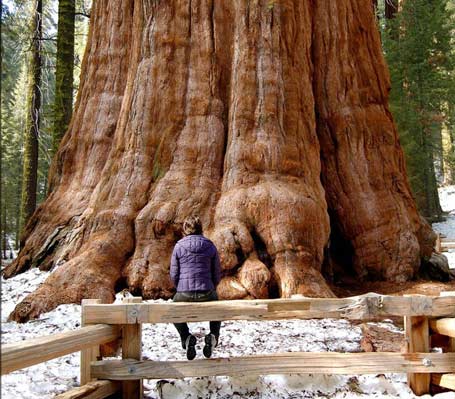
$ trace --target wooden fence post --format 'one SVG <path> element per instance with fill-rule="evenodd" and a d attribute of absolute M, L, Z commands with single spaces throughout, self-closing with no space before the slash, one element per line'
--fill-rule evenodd
<path fill-rule="evenodd" d="M 435 345 L 438 346 L 438 343 L 442 343 L 445 352 L 455 352 L 455 318 L 449 318 L 435 319 L 430 321 L 430 327 L 434 332 L 433 337 L 440 341 Z M 455 373 L 439 373 L 431 375 L 431 383 L 435 385 L 446 389 L 455 390 Z M 440 292 L 440 296 L 455 296 L 455 291 Z M 436 388 L 436 393 L 438 393 L 438 388 Z"/>
<path fill-rule="evenodd" d="M 453 337 L 449 337 L 449 342 L 448 349 L 446 349 L 450 352 L 455 352 L 455 338 Z M 455 298 L 455 291 L 445 291 L 440 293 L 440 296 L 446 297 L 447 296 L 454 296 Z"/>
<path fill-rule="evenodd" d="M 410 317 L 408 316 L 404 318 L 405 332 L 407 343 L 407 352 L 410 353 L 420 352 L 424 353 L 429 352 L 429 327 L 428 318 L 423 316 L 414 316 Z M 408 383 L 413 392 L 418 396 L 429 393 L 430 388 L 431 374 L 429 373 L 408 373 Z"/>
<path fill-rule="evenodd" d="M 100 354 L 99 350 L 99 346 L 94 346 L 94 347 L 82 350 L 81 349 L 80 364 L 80 385 L 82 386 L 93 380 L 91 377 L 91 362 L 97 360 Z M 90 304 L 101 303 L 101 300 L 97 299 L 82 299 L 81 322 L 81 326 L 86 326 L 85 317 L 85 311 L 84 306 Z"/>
<path fill-rule="evenodd" d="M 142 325 L 136 322 L 135 324 L 126 324 L 122 326 L 122 359 L 133 359 L 142 360 L 142 352 L 141 348 L 142 336 Z M 122 381 L 122 399 L 143 399 L 143 384 L 142 380 L 133 380 L 131 381 Z M 132 298 L 123 298 L 123 303 L 142 303 L 142 297 L 134 297 Z M 132 307 L 129 311 L 128 317 L 137 318 L 138 314 L 137 310 Z"/>
<path fill-rule="evenodd" d="M 440 233 L 437 233 L 437 235 L 435 245 L 435 252 L 439 253 L 443 252 L 441 251 L 442 247 L 441 242 L 441 238 Z"/>

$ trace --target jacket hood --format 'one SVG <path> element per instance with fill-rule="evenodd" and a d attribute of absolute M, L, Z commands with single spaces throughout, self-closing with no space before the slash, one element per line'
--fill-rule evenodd
<path fill-rule="evenodd" d="M 210 252 L 213 248 L 213 244 L 210 240 L 205 237 L 201 235 L 190 235 L 185 237 L 179 241 L 179 245 L 188 251 L 192 253 L 206 253 Z"/>

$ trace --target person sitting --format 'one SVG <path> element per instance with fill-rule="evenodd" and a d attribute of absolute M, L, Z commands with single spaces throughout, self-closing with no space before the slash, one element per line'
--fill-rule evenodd
<path fill-rule="evenodd" d="M 173 302 L 201 302 L 218 300 L 216 288 L 221 278 L 220 262 L 217 248 L 210 240 L 203 236 L 202 224 L 198 216 L 192 216 L 185 220 L 183 226 L 184 237 L 177 242 L 173 250 L 170 269 L 170 276 L 176 288 L 176 293 L 173 298 Z M 180 336 L 183 349 L 186 349 L 187 360 L 193 360 L 196 355 L 196 337 L 190 333 L 187 323 L 174 323 Z M 210 321 L 210 333 L 205 336 L 205 345 L 202 352 L 206 358 L 211 358 L 212 350 L 218 344 L 221 325 L 221 321 Z"/>

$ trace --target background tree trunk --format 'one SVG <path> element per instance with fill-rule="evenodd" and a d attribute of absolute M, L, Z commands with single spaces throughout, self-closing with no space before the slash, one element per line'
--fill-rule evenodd
<path fill-rule="evenodd" d="M 35 210 L 36 206 L 37 177 L 38 159 L 38 145 L 40 121 L 41 95 L 40 87 L 41 81 L 41 51 L 42 29 L 42 0 L 35 0 L 33 6 L 33 17 L 31 27 L 32 41 L 30 58 L 27 107 L 28 109 L 24 142 L 23 169 L 22 188 L 21 211 L 21 229 L 26 225 Z"/>
<path fill-rule="evenodd" d="M 55 155 L 62 138 L 67 129 L 70 122 L 72 112 L 73 92 L 74 51 L 75 25 L 75 0 L 59 0 L 58 21 L 57 47 L 56 66 L 56 84 L 55 93 L 54 116 L 53 139 L 52 147 Z"/>
<path fill-rule="evenodd" d="M 433 144 L 432 146 L 432 132 L 428 129 L 422 128 L 422 150 L 424 157 L 424 163 L 423 168 L 424 172 L 423 185 L 422 190 L 424 191 L 424 195 L 420 199 L 421 203 L 419 208 L 427 219 L 432 222 L 441 221 L 443 212 L 440 203 L 438 193 L 438 187 L 436 179 L 436 172 L 434 162 L 434 157 L 435 149 Z M 417 198 L 417 202 L 419 202 L 419 198 Z"/>
<path fill-rule="evenodd" d="M 403 156 L 387 103 L 389 81 L 381 50 L 375 19 L 369 0 L 301 2 L 240 1 L 228 2 L 205 0 L 165 2 L 97 0 L 92 10 L 90 35 L 82 76 L 82 86 L 71 125 L 60 147 L 51 174 L 52 193 L 31 219 L 21 255 L 5 271 L 6 278 L 36 265 L 45 270 L 58 265 L 43 285 L 17 306 L 11 317 L 21 322 L 66 302 L 77 302 L 86 297 L 113 300 L 115 292 L 126 287 L 147 298 L 170 297 L 174 291 L 168 272 L 172 247 L 181 235 L 182 221 L 189 215 L 200 214 L 206 235 L 216 242 L 225 275 L 217 290 L 222 298 L 287 297 L 295 293 L 311 296 L 333 296 L 321 273 L 326 247 L 348 242 L 355 267 L 359 277 L 402 281 L 413 277 L 420 264 L 420 256 L 431 254 L 434 235 L 428 225 L 418 216 L 405 174 Z"/>
<path fill-rule="evenodd" d="M 398 7 L 399 1 L 397 0 L 385 0 L 385 16 L 386 20 L 390 20 L 393 19 L 398 11 Z"/>

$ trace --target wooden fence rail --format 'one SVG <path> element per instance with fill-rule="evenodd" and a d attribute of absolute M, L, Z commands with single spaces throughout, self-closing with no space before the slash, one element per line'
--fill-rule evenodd
<path fill-rule="evenodd" d="M 298 298 L 271 300 L 225 301 L 199 303 L 143 303 L 141 298 L 129 298 L 118 304 L 101 304 L 99 300 L 84 300 L 82 304 L 82 329 L 2 346 L 2 374 L 80 350 L 81 354 L 81 386 L 58 396 L 59 399 L 101 399 L 121 390 L 124 399 L 142 398 L 142 378 L 174 378 L 246 374 L 308 373 L 359 374 L 397 372 L 408 373 L 408 382 L 416 394 L 429 393 L 430 382 L 451 389 L 455 389 L 455 291 L 444 296 L 432 297 L 414 295 L 405 297 L 370 294 L 348 298 Z M 341 318 L 361 320 L 374 320 L 392 316 L 403 316 L 405 321 L 405 331 L 408 344 L 407 353 L 283 353 L 245 357 L 202 359 L 191 361 L 162 361 L 142 360 L 141 349 L 141 323 L 167 323 L 218 320 L 269 320 L 290 319 Z M 122 348 L 122 360 L 103 360 L 100 355 L 100 344 L 116 341 Z M 445 353 L 430 353 L 430 331 L 448 336 L 449 346 Z"/>
<path fill-rule="evenodd" d="M 446 354 L 438 353 L 392 353 L 388 352 L 348 353 L 320 352 L 292 352 L 269 355 L 261 355 L 232 358 L 199 359 L 190 362 L 186 361 L 116 360 L 97 361 L 92 363 L 92 375 L 97 378 L 116 380 L 156 379 L 215 376 L 232 376 L 246 374 L 258 375 L 265 374 L 285 374 L 300 373 L 323 374 L 360 374 L 395 373 L 440 373 L 455 372 L 455 353 Z"/>
<path fill-rule="evenodd" d="M 364 320 L 396 316 L 418 316 L 441 317 L 455 315 L 455 299 L 449 296 L 444 297 L 410 296 L 406 297 L 370 294 L 347 298 L 303 298 L 272 300 L 244 300 L 195 303 L 138 303 L 116 304 L 87 304 L 84 308 L 86 323 L 124 324 L 147 323 L 164 323 L 214 321 L 233 320 L 268 320 L 293 319 L 342 318 Z"/>
<path fill-rule="evenodd" d="M 436 333 L 447 336 L 453 338 L 455 338 L 455 318 L 442 318 L 440 319 L 435 319 L 430 321 L 430 325 L 431 329 L 432 330 Z"/>
<path fill-rule="evenodd" d="M 118 326 L 98 324 L 80 328 L 77 330 L 27 340 L 15 343 L 2 345 L 1 356 L 1 375 L 6 374 L 16 370 L 40 363 L 96 345 L 103 344 L 117 339 L 120 335 Z"/>

